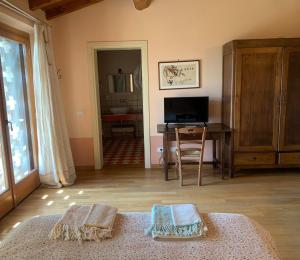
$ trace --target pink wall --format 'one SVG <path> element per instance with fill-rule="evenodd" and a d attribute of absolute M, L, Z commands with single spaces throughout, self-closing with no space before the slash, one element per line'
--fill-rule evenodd
<path fill-rule="evenodd" d="M 87 42 L 92 41 L 114 41 L 147 40 L 148 46 L 150 117 L 150 127 L 152 155 L 152 163 L 157 163 L 156 147 L 161 144 L 161 138 L 156 132 L 156 124 L 163 121 L 163 97 L 168 96 L 193 96 L 208 95 L 211 101 L 210 108 L 210 122 L 220 122 L 221 108 L 222 60 L 222 44 L 233 39 L 281 37 L 300 37 L 300 0 L 254 0 L 250 1 L 232 0 L 214 0 L 210 1 L 202 0 L 155 0 L 148 9 L 139 12 L 134 8 L 132 0 L 107 0 L 53 20 L 52 24 L 54 43 L 57 65 L 62 71 L 61 85 L 66 109 L 70 137 L 85 145 L 86 138 L 92 138 L 92 123 L 87 60 Z M 158 91 L 158 62 L 178 59 L 201 59 L 201 89 L 187 90 Z M 79 158 L 77 149 L 73 149 L 76 164 Z M 80 163 L 91 163 L 88 160 Z"/>

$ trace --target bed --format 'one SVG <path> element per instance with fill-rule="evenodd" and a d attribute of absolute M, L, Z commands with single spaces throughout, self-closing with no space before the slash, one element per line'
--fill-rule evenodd
<path fill-rule="evenodd" d="M 271 237 L 260 225 L 243 215 L 235 214 L 215 213 L 203 214 L 204 220 L 208 227 L 208 233 L 206 237 L 201 239 L 186 241 L 155 241 L 150 237 L 144 236 L 144 229 L 148 227 L 150 223 L 150 214 L 146 213 L 123 213 L 117 215 L 116 221 L 114 227 L 113 239 L 106 240 L 99 242 L 91 242 L 53 241 L 48 239 L 48 235 L 55 222 L 62 216 L 56 215 L 35 217 L 24 222 L 17 228 L 7 235 L 0 245 L 0 259 L 97 259 L 128 259 L 132 260 L 137 259 L 195 259 L 262 259 L 266 260 L 271 259 L 280 259 Z"/>

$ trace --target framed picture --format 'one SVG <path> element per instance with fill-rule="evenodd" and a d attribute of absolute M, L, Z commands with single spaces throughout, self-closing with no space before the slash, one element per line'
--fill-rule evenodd
<path fill-rule="evenodd" d="M 158 63 L 159 71 L 159 89 L 162 90 L 183 89 L 188 88 L 200 88 L 200 60 L 186 60 L 184 61 L 180 61 L 160 62 Z"/>

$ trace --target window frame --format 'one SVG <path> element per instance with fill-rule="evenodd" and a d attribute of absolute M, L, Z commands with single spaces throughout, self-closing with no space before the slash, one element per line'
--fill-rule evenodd
<path fill-rule="evenodd" d="M 37 187 L 40 185 L 38 170 L 38 161 L 37 134 L 35 110 L 34 88 L 33 84 L 33 80 L 32 57 L 31 55 L 32 51 L 31 38 L 29 33 L 13 28 L 5 24 L 0 23 L 0 36 L 4 37 L 22 44 L 25 49 L 25 57 L 21 58 L 21 63 L 23 62 L 22 72 L 25 77 L 25 80 L 23 79 L 24 98 L 27 98 L 27 103 L 25 100 L 26 112 L 28 119 L 28 128 L 30 128 L 28 132 L 29 136 L 29 140 L 32 152 L 32 159 L 31 157 L 32 168 L 28 175 L 24 178 L 15 183 L 13 170 L 12 166 L 12 162 L 10 162 L 7 168 L 9 172 L 7 173 L 7 177 L 9 184 L 9 189 L 12 189 L 14 200 L 14 206 L 15 206 L 26 197 Z M 5 149 L 10 153 L 9 142 L 9 138 L 8 140 L 4 140 L 5 144 L 3 145 L 9 146 Z M 9 158 L 5 161 L 11 161 L 11 154 L 7 154 L 6 157 Z M 2 115 L 4 115 L 5 111 L 2 107 L 0 107 L 1 111 Z M 2 78 L 2 67 L 0 73 Z M 3 133 L 6 135 L 7 131 Z M 23 56 L 24 54 L 24 48 L 23 50 Z M 5 128 L 5 124 L 3 128 Z"/>

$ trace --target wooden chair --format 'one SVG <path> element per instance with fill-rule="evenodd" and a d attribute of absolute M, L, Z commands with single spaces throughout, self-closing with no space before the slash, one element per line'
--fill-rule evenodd
<path fill-rule="evenodd" d="M 180 187 L 183 185 L 182 170 L 182 165 L 186 162 L 199 162 L 198 169 L 198 186 L 201 186 L 202 178 L 202 166 L 204 149 L 205 145 L 205 141 L 207 129 L 206 127 L 187 127 L 185 128 L 175 128 L 176 138 L 176 173 L 177 175 L 179 170 Z"/>

